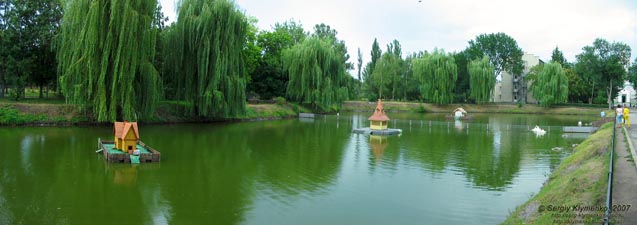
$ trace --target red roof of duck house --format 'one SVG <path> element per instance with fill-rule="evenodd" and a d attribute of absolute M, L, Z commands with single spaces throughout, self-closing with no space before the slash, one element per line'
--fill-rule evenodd
<path fill-rule="evenodd" d="M 138 140 L 139 138 L 139 134 L 138 129 L 137 122 L 128 122 L 124 121 L 126 122 L 115 122 L 114 125 L 114 129 L 115 137 L 118 138 L 124 139 L 129 130 L 132 129 L 134 130 L 135 136 Z"/>
<path fill-rule="evenodd" d="M 368 119 L 368 120 L 373 121 L 388 121 L 390 120 L 388 116 L 385 113 L 382 104 L 381 100 L 379 99 L 376 107 L 374 112 Z"/>

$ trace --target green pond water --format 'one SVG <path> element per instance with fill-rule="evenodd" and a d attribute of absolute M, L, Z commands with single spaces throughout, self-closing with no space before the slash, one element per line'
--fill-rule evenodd
<path fill-rule="evenodd" d="M 368 126 L 368 113 L 342 114 L 338 116 L 318 116 L 314 119 L 298 119 L 220 124 L 195 124 L 139 126 L 142 141 L 161 152 L 161 163 L 134 165 L 106 163 L 101 155 L 96 154 L 98 138 L 112 139 L 112 127 L 0 127 L 0 224 L 270 224 L 274 225 L 291 224 L 499 224 L 517 206 L 539 191 L 546 178 L 570 152 L 572 144 L 581 142 L 585 136 L 563 135 L 561 126 L 590 122 L 595 117 L 480 114 L 473 121 L 447 122 L 442 114 L 406 114 L 390 113 L 390 126 L 402 129 L 402 135 L 385 138 L 351 133 L 352 128 Z M 527 130 L 537 125 L 548 131 L 540 137 Z M 559 152 L 552 147 L 563 147 Z"/>

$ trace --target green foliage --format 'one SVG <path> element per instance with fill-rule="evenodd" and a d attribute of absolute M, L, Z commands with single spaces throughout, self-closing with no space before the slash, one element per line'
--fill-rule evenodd
<path fill-rule="evenodd" d="M 470 98 L 474 99 L 477 104 L 485 103 L 489 101 L 495 85 L 494 68 L 489 62 L 489 58 L 485 56 L 480 60 L 474 60 L 470 62 L 468 68 L 468 72 L 470 79 Z"/>
<path fill-rule="evenodd" d="M 630 82 L 634 85 L 637 85 L 637 58 L 635 58 L 635 59 L 632 63 L 628 70 L 627 79 Z"/>
<path fill-rule="evenodd" d="M 360 48 L 358 48 L 357 55 L 357 75 L 359 84 L 357 88 L 359 95 L 361 92 L 363 79 L 362 81 L 362 70 L 361 72 L 362 66 L 362 61 L 363 57 Z"/>
<path fill-rule="evenodd" d="M 255 71 L 259 65 L 261 58 L 263 49 L 259 46 L 257 41 L 258 39 L 257 32 L 258 34 L 257 22 L 259 21 L 253 17 L 248 17 L 248 26 L 246 32 L 246 38 L 245 36 L 246 41 L 245 46 L 242 50 L 242 55 L 244 63 L 245 61 L 246 73 L 251 76 Z"/>
<path fill-rule="evenodd" d="M 375 101 L 381 96 L 378 96 L 378 85 L 373 82 L 372 77 L 374 71 L 378 62 L 382 56 L 382 52 L 379 46 L 377 39 L 375 38 L 373 43 L 371 53 L 370 51 L 371 56 L 370 60 L 365 66 L 363 70 L 362 75 L 364 79 L 364 83 L 365 93 L 370 101 Z"/>
<path fill-rule="evenodd" d="M 353 63 L 348 62 L 350 57 L 347 50 L 344 40 L 340 40 L 335 36 L 339 33 L 334 29 L 333 29 L 328 25 L 322 23 L 314 25 L 314 32 L 313 36 L 317 37 L 321 39 L 330 39 L 333 46 L 342 56 L 343 63 L 345 64 L 347 70 L 353 69 Z"/>
<path fill-rule="evenodd" d="M 414 60 L 420 58 L 424 53 L 420 52 L 418 53 L 413 53 L 407 56 L 404 61 L 403 66 L 402 74 L 400 80 L 398 90 L 399 88 L 399 99 L 406 101 L 411 101 L 420 100 L 420 93 L 419 88 L 420 84 L 419 79 L 414 73 L 413 68 L 413 64 Z"/>
<path fill-rule="evenodd" d="M 401 48 L 398 41 L 394 40 L 392 43 L 388 44 L 386 52 L 382 54 L 380 60 L 376 62 L 376 66 L 372 74 L 369 78 L 368 86 L 368 91 L 378 93 L 378 98 L 382 98 L 384 97 L 389 99 L 396 100 L 401 93 L 399 89 L 402 81 L 401 76 L 403 76 L 403 62 L 401 55 Z"/>
<path fill-rule="evenodd" d="M 631 48 L 624 43 L 618 42 L 610 43 L 603 39 L 596 39 L 591 46 L 584 46 L 583 53 L 576 55 L 577 61 L 575 68 L 576 72 L 581 75 L 584 82 L 587 86 L 586 90 L 590 90 L 589 96 L 589 103 L 594 101 L 596 95 L 600 88 L 604 88 L 606 93 L 606 101 L 610 107 L 612 103 L 611 99 L 615 98 L 626 77 L 626 68 L 629 62 L 631 54 Z"/>
<path fill-rule="evenodd" d="M 417 110 L 416 108 L 416 112 L 423 113 L 427 113 L 431 111 L 432 110 L 427 109 L 423 104 L 419 104 Z"/>
<path fill-rule="evenodd" d="M 289 81 L 287 89 L 287 96 L 292 100 L 301 103 L 306 103 L 310 104 L 316 108 L 320 108 L 324 110 L 331 108 L 334 104 L 339 104 L 346 99 L 347 88 L 344 82 L 346 76 L 343 55 L 338 50 L 334 48 L 331 39 L 322 39 L 315 37 L 311 37 L 302 42 L 302 43 L 284 51 L 283 56 L 284 67 L 289 71 Z"/>
<path fill-rule="evenodd" d="M 413 65 L 414 75 L 419 78 L 421 86 L 420 89 L 422 98 L 429 102 L 440 104 L 447 104 L 452 102 L 453 98 L 453 92 L 455 87 L 455 83 L 457 79 L 457 67 L 454 61 L 453 55 L 444 53 L 444 51 L 435 50 L 433 53 L 424 55 L 423 57 L 414 60 Z"/>
<path fill-rule="evenodd" d="M 545 65 L 541 72 L 537 77 L 537 79 L 533 82 L 532 87 L 534 97 L 539 100 L 541 105 L 545 107 L 560 103 L 566 103 L 568 96 L 568 79 L 560 63 L 556 62 L 552 62 Z"/>
<path fill-rule="evenodd" d="M 57 40 L 57 57 L 59 61 L 58 70 L 60 87 L 68 102 L 79 105 L 83 108 L 91 111 L 99 122 L 113 121 L 117 119 L 136 120 L 152 114 L 156 103 L 160 96 L 160 81 L 158 73 L 152 63 L 155 52 L 156 37 L 155 32 L 151 25 L 153 21 L 157 3 L 153 0 L 109 1 L 95 0 L 71 0 L 65 4 L 63 21 L 61 25 L 61 30 Z"/>
<path fill-rule="evenodd" d="M 58 31 L 62 12 L 59 2 L 55 0 L 10 0 L 0 2 L 0 97 L 4 96 L 5 87 L 13 88 L 11 98 L 17 100 L 24 98 L 24 90 L 26 85 L 36 85 L 40 87 L 40 98 L 42 98 L 44 87 L 54 83 L 56 63 L 51 41 Z"/>
<path fill-rule="evenodd" d="M 484 56 L 488 56 L 491 63 L 494 66 L 495 76 L 499 76 L 502 72 L 507 71 L 511 72 L 513 74 L 521 74 L 524 67 L 522 60 L 523 52 L 518 46 L 516 40 L 504 33 L 496 33 L 494 34 L 484 34 L 478 35 L 474 40 L 469 40 L 469 46 L 466 50 L 471 60 L 480 59 Z"/>
<path fill-rule="evenodd" d="M 456 63 L 458 72 L 458 80 L 457 78 L 454 94 L 454 102 L 466 102 L 470 97 L 470 76 L 468 72 L 468 67 L 469 61 L 468 54 L 464 51 L 453 54 L 455 63 Z M 493 76 L 493 74 L 490 75 Z"/>
<path fill-rule="evenodd" d="M 283 23 L 276 23 L 271 31 L 262 31 L 257 36 L 257 44 L 262 51 L 262 56 L 259 61 L 257 69 L 251 75 L 251 80 L 248 85 L 248 93 L 249 97 L 258 97 L 261 99 L 270 99 L 276 96 L 284 96 L 288 80 L 288 76 L 287 72 L 283 66 L 282 59 L 282 52 L 287 49 L 303 41 L 307 35 L 300 23 L 293 21 L 287 21 Z"/>
<path fill-rule="evenodd" d="M 525 80 L 528 82 L 532 83 L 536 81 L 537 80 L 540 73 L 542 73 L 542 72 L 544 68 L 544 64 L 539 64 L 530 68 L 528 72 L 525 76 Z"/>
<path fill-rule="evenodd" d="M 170 53 L 166 53 L 164 72 L 166 79 L 175 80 L 176 100 L 185 101 L 192 104 L 186 110 L 185 114 L 207 117 L 231 117 L 245 113 L 246 65 L 246 53 L 244 52 L 249 25 L 248 21 L 244 15 L 233 2 L 225 0 L 216 1 L 194 0 L 183 0 L 179 8 L 178 20 L 174 26 L 166 32 L 164 43 L 165 49 L 171 49 Z"/>
<path fill-rule="evenodd" d="M 287 104 L 286 103 L 286 99 L 282 97 L 278 96 L 280 97 L 276 97 L 275 100 L 276 104 L 281 105 Z"/>
<path fill-rule="evenodd" d="M 564 71 L 568 79 L 568 87 L 569 93 L 568 102 L 575 103 L 582 103 L 587 101 L 586 95 L 587 91 L 586 88 L 587 84 L 584 83 L 584 81 L 579 74 L 576 73 L 574 69 L 570 68 L 565 68 Z"/>
<path fill-rule="evenodd" d="M 26 114 L 22 113 L 13 107 L 8 105 L 0 106 L 0 124 L 9 124 L 14 125 L 30 123 L 41 122 L 47 122 L 49 118 L 45 115 Z"/>
<path fill-rule="evenodd" d="M 557 46 L 553 51 L 552 53 L 551 60 L 552 62 L 556 62 L 561 64 L 563 68 L 569 68 L 570 66 L 563 54 L 559 49 Z"/>

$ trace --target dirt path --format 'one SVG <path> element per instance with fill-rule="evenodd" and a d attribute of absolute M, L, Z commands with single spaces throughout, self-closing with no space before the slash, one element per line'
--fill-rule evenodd
<path fill-rule="evenodd" d="M 630 140 L 627 141 L 622 130 L 624 128 L 616 130 L 617 134 L 615 154 L 616 154 L 614 168 L 613 182 L 612 199 L 612 204 L 615 206 L 619 206 L 618 210 L 628 209 L 625 211 L 614 211 L 611 218 L 618 222 L 613 224 L 623 224 L 630 225 L 637 224 L 637 168 L 634 161 L 635 151 L 633 147 L 637 147 L 637 123 L 634 122 L 637 120 L 637 113 L 630 113 L 630 117 L 632 118 L 630 129 L 626 129 Z"/>

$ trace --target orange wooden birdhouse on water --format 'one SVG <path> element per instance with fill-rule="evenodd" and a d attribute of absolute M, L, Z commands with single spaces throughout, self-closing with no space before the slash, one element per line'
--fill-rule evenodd
<path fill-rule="evenodd" d="M 139 132 L 137 122 L 131 122 L 125 121 L 123 122 L 115 122 L 113 131 L 114 131 L 115 148 L 124 152 L 127 152 L 137 150 L 137 143 L 139 140 Z"/>
<path fill-rule="evenodd" d="M 98 139 L 98 149 L 95 153 L 100 153 L 104 155 L 105 159 L 110 162 L 138 163 L 153 162 L 159 162 L 161 157 L 161 153 L 141 141 L 137 122 L 131 122 L 126 121 L 122 122 L 114 122 L 113 131 L 114 141 Z"/>

